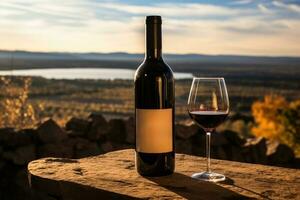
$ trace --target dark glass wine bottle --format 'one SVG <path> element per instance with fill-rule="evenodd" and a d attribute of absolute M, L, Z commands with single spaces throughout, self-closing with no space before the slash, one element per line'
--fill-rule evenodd
<path fill-rule="evenodd" d="M 138 173 L 144 176 L 160 176 L 172 174 L 174 170 L 175 162 L 174 139 L 174 108 L 175 104 L 174 93 L 174 79 L 172 70 L 163 60 L 162 56 L 161 27 L 161 16 L 146 16 L 146 54 L 143 62 L 136 71 L 135 78 L 135 97 L 136 135 L 136 166 Z"/>

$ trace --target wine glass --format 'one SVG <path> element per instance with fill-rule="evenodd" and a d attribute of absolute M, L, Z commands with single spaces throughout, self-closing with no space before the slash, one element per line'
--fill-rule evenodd
<path fill-rule="evenodd" d="M 212 172 L 210 168 L 210 146 L 211 134 L 215 129 L 219 125 L 225 120 L 229 113 L 229 100 L 226 86 L 224 78 L 198 78 L 194 77 L 192 83 L 188 99 L 188 111 L 190 116 L 194 122 L 203 129 L 206 133 L 206 146 L 207 168 L 205 172 L 196 173 L 192 175 L 192 178 L 211 182 L 215 182 L 224 181 L 225 177 L 224 175 Z"/>

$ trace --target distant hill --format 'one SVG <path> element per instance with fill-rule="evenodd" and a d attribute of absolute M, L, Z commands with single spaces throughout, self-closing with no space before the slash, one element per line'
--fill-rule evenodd
<path fill-rule="evenodd" d="M 120 60 L 129 61 L 139 61 L 143 59 L 144 55 L 142 54 L 131 54 L 122 52 L 108 53 L 75 53 L 53 52 L 46 53 L 42 52 L 14 51 L 10 51 L 0 50 L 0 60 L 7 59 L 5 60 L 10 60 L 13 54 L 13 59 L 16 60 L 20 59 L 23 60 L 84 60 L 97 61 L 101 60 L 122 61 Z M 256 56 L 248 56 L 226 55 L 215 55 L 193 54 L 164 54 L 164 56 L 167 61 L 186 62 L 192 62 L 215 63 L 220 63 L 253 64 L 287 64 L 285 63 L 294 64 L 300 64 L 300 57 L 278 57 Z"/>
<path fill-rule="evenodd" d="M 277 57 L 255 56 L 216 55 L 186 54 L 165 54 L 164 56 L 165 60 L 172 68 L 176 72 L 184 72 L 193 73 L 194 75 L 219 76 L 243 77 L 247 76 L 255 77 L 259 76 L 264 77 L 276 77 L 280 79 L 284 74 L 298 79 L 300 75 L 300 57 Z M 51 52 L 47 53 L 41 52 L 13 51 L 0 51 L 0 70 L 25 69 L 61 68 L 112 68 L 135 69 L 140 65 L 144 57 L 144 54 L 132 54 L 120 52 L 110 53 L 75 53 Z"/>

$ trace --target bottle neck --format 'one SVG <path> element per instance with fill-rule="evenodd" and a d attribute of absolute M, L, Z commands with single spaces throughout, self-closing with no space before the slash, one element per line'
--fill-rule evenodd
<path fill-rule="evenodd" d="M 146 59 L 161 59 L 162 55 L 162 40 L 161 42 L 162 37 L 161 28 L 161 24 L 159 23 L 147 23 L 146 26 Z"/>

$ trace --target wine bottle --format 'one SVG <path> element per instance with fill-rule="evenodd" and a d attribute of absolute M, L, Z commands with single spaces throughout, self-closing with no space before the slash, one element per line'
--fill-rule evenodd
<path fill-rule="evenodd" d="M 144 61 L 138 68 L 135 74 L 135 96 L 136 140 L 136 168 L 139 174 L 145 176 L 160 176 L 172 174 L 174 170 L 175 162 L 174 139 L 174 108 L 175 104 L 174 93 L 174 80 L 173 73 L 170 67 L 164 62 L 162 57 L 161 26 L 162 21 L 160 16 L 146 16 L 146 52 Z"/>

